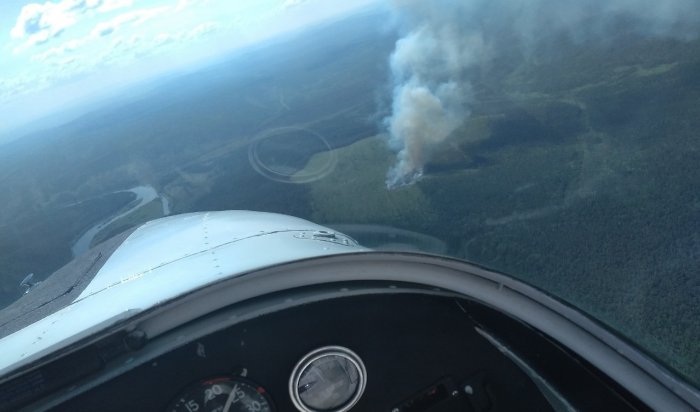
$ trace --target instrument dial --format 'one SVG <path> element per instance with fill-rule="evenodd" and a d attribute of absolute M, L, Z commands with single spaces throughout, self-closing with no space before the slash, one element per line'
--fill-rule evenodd
<path fill-rule="evenodd" d="M 167 411 L 172 412 L 273 412 L 274 409 L 265 389 L 249 381 L 238 378 L 220 377 L 199 382 L 189 387 L 173 401 Z"/>
<path fill-rule="evenodd" d="M 318 349 L 308 354 L 298 362 L 290 379 L 289 389 L 292 400 L 297 409 L 302 412 L 342 412 L 350 410 L 359 400 L 364 390 L 366 383 L 366 371 L 361 359 L 353 352 L 346 348 L 335 346 L 331 346 Z"/>

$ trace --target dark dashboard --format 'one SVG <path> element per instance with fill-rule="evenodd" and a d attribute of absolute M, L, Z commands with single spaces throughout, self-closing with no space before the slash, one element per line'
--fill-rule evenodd
<path fill-rule="evenodd" d="M 290 305 L 285 309 L 239 321 L 242 306 L 265 306 L 265 301 L 245 302 L 208 316 L 231 325 L 190 341 L 184 331 L 175 331 L 145 344 L 133 353 L 163 345 L 174 348 L 66 400 L 51 409 L 59 411 L 158 411 L 181 410 L 190 412 L 219 411 L 296 411 L 290 392 L 290 379 L 300 359 L 316 349 L 332 346 L 346 348 L 359 357 L 365 369 L 365 387 L 352 407 L 353 411 L 409 412 L 531 410 L 638 410 L 646 408 L 630 394 L 540 333 L 479 303 L 435 292 L 408 290 L 389 293 L 366 293 Z M 191 330 L 213 327 L 204 318 L 184 325 Z M 319 410 L 346 410 L 340 403 L 336 408 Z M 228 395 L 235 389 L 239 395 Z M 337 385 L 327 390 L 339 390 Z"/>

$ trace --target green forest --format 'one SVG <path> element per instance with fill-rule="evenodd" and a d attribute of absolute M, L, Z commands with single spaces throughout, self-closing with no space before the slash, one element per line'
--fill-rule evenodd
<path fill-rule="evenodd" d="M 369 13 L 241 53 L 209 68 L 166 82 L 120 106 L 103 108 L 62 126 L 23 137 L 0 148 L 0 306 L 21 297 L 20 281 L 29 271 L 44 279 L 71 259 L 71 244 L 92 226 L 127 208 L 134 198 L 122 190 L 148 184 L 170 200 L 173 214 L 206 210 L 248 209 L 289 214 L 330 226 L 377 225 L 420 233 L 445 243 L 444 253 L 510 274 L 575 305 L 632 340 L 691 380 L 700 383 L 700 134 L 700 41 L 659 40 L 623 32 L 604 46 L 556 38 L 548 48 L 527 54 L 510 49 L 490 66 L 473 69 L 473 101 L 461 127 L 433 151 L 422 179 L 412 185 L 388 191 L 384 180 L 396 157 L 387 145 L 382 119 L 387 115 L 391 91 L 388 62 L 397 35 L 381 28 L 385 16 Z M 158 200 L 109 225 L 96 237 L 98 241 L 163 214 Z M 260 139 L 282 127 L 312 131 L 326 144 L 260 143 Z M 268 150 L 264 158 L 286 167 L 287 179 L 271 179 L 251 165 L 251 147 Z M 377 236 L 347 233 L 369 247 L 383 247 Z M 323 170 L 315 181 L 303 178 Z"/>
<path fill-rule="evenodd" d="M 477 89 L 481 96 L 470 119 L 435 152 L 422 180 L 414 185 L 387 192 L 383 181 L 393 160 L 381 134 L 336 150 L 338 165 L 327 178 L 311 183 L 312 221 L 328 224 L 384 224 L 431 235 L 448 243 L 448 254 L 511 274 L 577 306 L 634 341 L 696 382 L 700 380 L 700 304 L 700 134 L 700 81 L 696 75 L 700 69 L 700 47 L 697 42 L 682 44 L 639 39 L 622 49 L 593 51 L 570 44 L 568 55 L 522 61 L 519 66 L 498 76 L 483 77 Z M 308 167 L 324 162 L 329 153 L 315 154 Z M 349 233 L 362 241 L 362 233 Z"/>

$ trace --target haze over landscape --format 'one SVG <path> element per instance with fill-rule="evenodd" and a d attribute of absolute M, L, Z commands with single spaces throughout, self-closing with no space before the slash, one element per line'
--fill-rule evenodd
<path fill-rule="evenodd" d="M 403 0 L 338 14 L 222 54 L 208 62 L 139 83 L 68 121 L 18 137 L 0 147 L 0 304 L 4 307 L 21 296 L 20 280 L 31 271 L 42 280 L 87 247 L 149 220 L 168 214 L 208 210 L 248 209 L 289 214 L 343 230 L 366 246 L 422 249 L 467 260 L 508 273 L 568 301 L 617 330 L 692 381 L 700 383 L 700 277 L 700 104 L 700 42 L 697 38 L 700 12 L 690 1 L 474 1 L 468 2 Z"/>
<path fill-rule="evenodd" d="M 357 0 L 338 2 L 323 0 L 239 0 L 51 0 L 35 2 L 30 0 L 7 0 L 0 3 L 0 110 L 4 115 L 0 127 L 0 143 L 27 131 L 58 124 L 90 111 L 115 98 L 132 98 L 141 89 L 151 90 L 153 81 L 168 75 L 191 71 L 210 64 L 245 47 L 255 46 L 325 20 L 336 18 L 378 0 Z"/>

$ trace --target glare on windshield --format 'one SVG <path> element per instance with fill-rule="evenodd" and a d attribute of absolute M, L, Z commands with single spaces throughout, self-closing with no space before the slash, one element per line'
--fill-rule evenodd
<path fill-rule="evenodd" d="M 696 383 L 700 381 L 700 304 L 700 190 L 700 104 L 700 9 L 683 0 L 495 1 L 418 0 L 334 2 L 320 0 L 218 1 L 177 0 L 83 2 L 60 0 L 45 3 L 11 2 L 0 4 L 0 60 L 0 109 L 4 114 L 0 132 L 0 306 L 12 305 L 31 285 L 23 281 L 32 272 L 32 282 L 43 281 L 66 263 L 104 241 L 151 220 L 186 212 L 242 209 L 285 213 L 340 230 L 371 249 L 425 251 L 471 261 L 517 277 L 583 310 Z"/>

